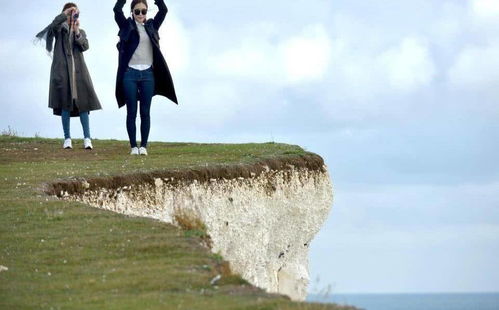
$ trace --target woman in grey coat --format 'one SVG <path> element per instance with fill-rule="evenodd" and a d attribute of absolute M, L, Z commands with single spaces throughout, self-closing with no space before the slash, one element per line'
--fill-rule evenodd
<path fill-rule="evenodd" d="M 85 149 L 92 149 L 89 122 L 89 111 L 102 109 L 100 103 L 95 92 L 83 55 L 84 51 L 88 50 L 89 46 L 85 31 L 79 28 L 79 11 L 77 5 L 73 3 L 66 3 L 61 14 L 55 17 L 52 23 L 37 35 L 37 38 L 46 40 L 46 48 L 49 53 L 53 52 L 53 59 L 50 76 L 49 101 L 49 108 L 53 108 L 53 114 L 61 116 L 65 139 L 62 147 L 68 150 L 72 148 L 70 132 L 70 117 L 79 116 L 83 128 Z M 55 37 L 55 47 L 53 43 Z"/>

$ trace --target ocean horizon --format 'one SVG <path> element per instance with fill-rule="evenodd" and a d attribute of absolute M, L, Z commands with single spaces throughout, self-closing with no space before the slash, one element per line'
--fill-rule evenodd
<path fill-rule="evenodd" d="M 354 306 L 360 309 L 369 310 L 499 310 L 499 292 L 485 292 L 483 293 L 376 293 L 354 294 L 332 294 L 324 296 L 315 294 L 310 294 L 307 298 L 307 302 L 332 303 Z"/>

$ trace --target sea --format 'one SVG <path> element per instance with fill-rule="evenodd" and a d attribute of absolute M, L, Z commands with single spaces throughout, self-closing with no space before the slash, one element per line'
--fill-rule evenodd
<path fill-rule="evenodd" d="M 432 293 L 428 294 L 333 294 L 329 296 L 309 295 L 306 300 L 310 302 L 330 303 L 334 303 L 342 305 L 350 305 L 360 309 L 371 310 L 499 310 L 499 293 Z"/>

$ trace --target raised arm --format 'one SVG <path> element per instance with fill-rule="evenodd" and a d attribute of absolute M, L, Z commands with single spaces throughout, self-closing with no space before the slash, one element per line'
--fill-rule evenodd
<path fill-rule="evenodd" d="M 168 11 L 167 7 L 164 2 L 164 0 L 155 0 L 155 4 L 158 8 L 159 10 L 153 20 L 153 25 L 156 30 L 160 30 L 159 29 L 165 18 Z"/>
<path fill-rule="evenodd" d="M 57 16 L 55 18 L 51 24 L 50 27 L 54 30 L 56 31 L 60 30 L 61 25 L 66 21 L 68 17 L 77 12 L 79 12 L 77 8 L 73 7 L 69 7 L 60 14 Z"/>
<path fill-rule="evenodd" d="M 65 12 L 64 12 L 55 17 L 55 18 L 51 23 L 35 36 L 40 40 L 42 40 L 42 39 L 46 41 L 46 49 L 48 52 L 52 52 L 53 46 L 53 41 L 57 31 L 59 31 L 63 22 L 67 20 L 67 16 Z"/>
<path fill-rule="evenodd" d="M 123 12 L 123 8 L 126 2 L 126 0 L 117 0 L 117 1 L 113 9 L 116 23 L 117 23 L 120 29 L 126 24 L 126 18 Z"/>
<path fill-rule="evenodd" d="M 67 16 L 65 12 L 62 12 L 62 13 L 56 16 L 50 25 L 50 28 L 54 30 L 56 30 L 60 29 L 61 25 L 67 20 Z"/>

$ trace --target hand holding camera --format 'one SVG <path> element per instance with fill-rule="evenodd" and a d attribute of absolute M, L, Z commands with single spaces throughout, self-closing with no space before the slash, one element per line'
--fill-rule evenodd
<path fill-rule="evenodd" d="M 80 31 L 79 30 L 79 11 L 76 7 L 72 7 L 67 9 L 63 12 L 68 16 L 68 23 L 70 27 L 71 31 L 75 32 L 78 35 Z"/>
<path fill-rule="evenodd" d="M 76 7 L 71 7 L 69 8 L 65 10 L 64 9 L 64 14 L 68 16 L 68 17 L 72 16 L 76 13 L 80 13 L 79 12 Z"/>

